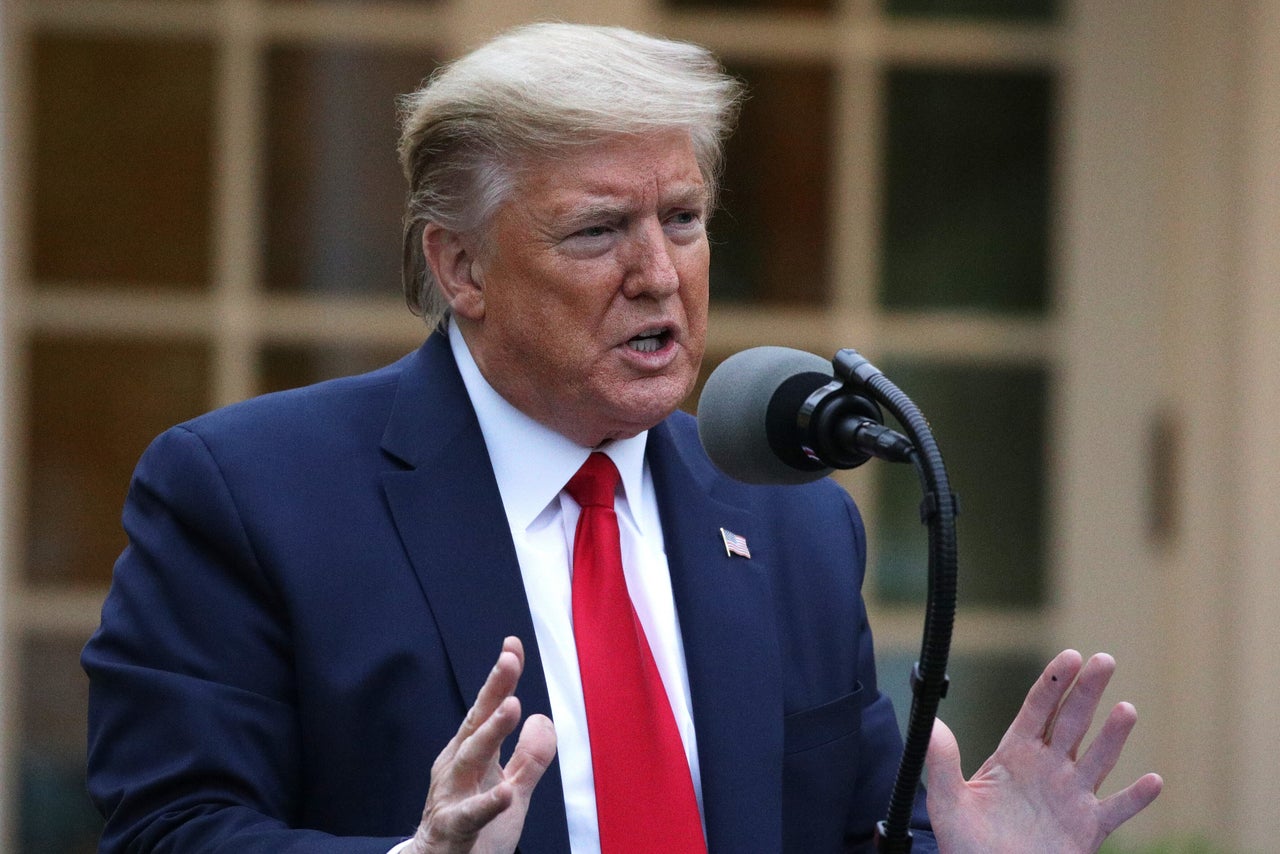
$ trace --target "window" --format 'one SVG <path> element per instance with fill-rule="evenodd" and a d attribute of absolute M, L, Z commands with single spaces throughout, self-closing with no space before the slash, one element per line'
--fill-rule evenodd
<path fill-rule="evenodd" d="M 24 308 L 10 323 L 11 379 L 21 401 L 11 471 L 18 520 L 8 520 L 21 562 L 8 582 L 17 604 L 4 641 L 17 659 L 14 766 L 23 782 L 10 796 L 22 849 L 91 850 L 96 821 L 82 792 L 84 681 L 74 657 L 95 625 L 114 557 L 124 542 L 117 522 L 130 470 L 148 440 L 169 424 L 237 398 L 385 363 L 416 346 L 426 331 L 399 298 L 400 178 L 394 156 L 394 95 L 410 90 L 441 61 L 483 38 L 495 24 L 542 15 L 534 1 L 408 0 L 380 2 L 104 0 L 89 15 L 73 0 L 10 0 L 5 64 L 15 85 L 13 172 L 25 181 L 13 220 L 13 293 Z M 970 762 L 987 754 L 999 732 L 982 701 L 1009 707 L 1048 652 L 1025 640 L 1047 609 L 1053 570 L 1046 545 L 1050 490 L 1044 462 L 1054 378 L 1054 158 L 1060 25 L 1054 0 L 773 0 L 603 0 L 592 7 L 595 20 L 634 21 L 641 6 L 654 30 L 708 44 L 754 92 L 730 149 L 723 208 L 713 221 L 713 319 L 708 365 L 749 345 L 782 344 L 828 355 L 854 345 L 878 362 L 933 420 L 961 495 L 962 608 L 980 616 L 959 623 L 949 707 Z M 843 477 L 875 532 L 869 587 L 885 686 L 901 699 L 920 630 L 923 529 L 915 522 L 914 477 L 875 464 Z"/>

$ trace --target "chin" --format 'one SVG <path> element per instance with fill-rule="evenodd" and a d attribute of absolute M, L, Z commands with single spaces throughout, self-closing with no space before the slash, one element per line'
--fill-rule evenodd
<path fill-rule="evenodd" d="M 602 416 L 605 438 L 614 439 L 627 438 L 654 427 L 677 410 L 693 389 L 696 376 L 680 376 L 650 377 L 616 386 L 609 390 L 599 389 L 603 394 L 594 397 L 595 404 L 578 411 L 593 410 Z"/>
<path fill-rule="evenodd" d="M 667 395 L 641 400 L 624 401 L 622 407 L 625 414 L 625 421 L 635 427 L 631 435 L 653 428 L 677 410 L 687 395 L 681 394 L 677 396 Z"/>

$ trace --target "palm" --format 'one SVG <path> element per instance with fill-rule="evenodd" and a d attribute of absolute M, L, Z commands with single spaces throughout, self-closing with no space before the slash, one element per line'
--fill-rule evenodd
<path fill-rule="evenodd" d="M 555 755 L 555 732 L 550 719 L 535 714 L 524 722 L 515 750 L 504 768 L 499 761 L 499 749 L 504 739 L 514 731 L 521 714 L 519 701 L 513 694 L 524 665 L 523 647 L 517 638 L 507 638 L 499 659 L 454 739 L 446 747 L 432 765 L 431 782 L 422 819 L 412 847 L 413 854 L 511 854 L 519 841 L 532 792 Z"/>
<path fill-rule="evenodd" d="M 512 790 L 511 803 L 479 831 L 472 854 L 507 854 L 514 851 L 521 836 L 534 785 L 545 770 L 554 752 L 555 744 L 553 726 L 547 717 L 537 716 L 527 721 L 515 752 L 505 769 L 495 761 L 482 784 L 481 792 L 490 790 L 502 783 Z"/>
<path fill-rule="evenodd" d="M 442 805 L 423 818 L 433 830 L 428 850 L 437 850 L 434 845 L 442 845 L 441 851 L 465 851 L 471 854 L 509 854 L 515 850 L 522 832 L 532 789 L 521 782 L 530 749 L 542 754 L 546 749 L 541 720 L 527 725 L 516 753 L 506 770 L 493 760 L 481 774 L 473 776 L 464 773 L 440 777 L 440 788 L 434 787 L 428 802 Z M 500 810 L 479 827 L 475 827 L 477 815 L 489 815 L 495 808 Z M 540 746 L 529 748 L 530 738 Z"/>
<path fill-rule="evenodd" d="M 1105 836 L 1156 798 L 1162 785 L 1159 777 L 1151 773 L 1110 797 L 1099 799 L 1095 794 L 1115 764 L 1137 717 L 1131 704 L 1119 703 L 1111 712 L 1096 739 L 1080 754 L 1081 744 L 1115 664 L 1109 656 L 1096 656 L 1082 669 L 1079 654 L 1069 650 L 1057 656 L 1031 690 L 1018 715 L 995 752 L 969 781 L 962 780 L 958 747 L 949 729 L 939 721 L 929 752 L 930 780 L 929 809 L 940 850 L 946 854 L 1041 851 L 1090 854 L 1099 848 Z"/>

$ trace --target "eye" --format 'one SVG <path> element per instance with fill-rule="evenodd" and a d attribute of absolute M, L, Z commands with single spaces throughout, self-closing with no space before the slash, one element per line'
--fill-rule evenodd
<path fill-rule="evenodd" d="M 696 207 L 677 209 L 668 214 L 665 220 L 666 226 L 681 230 L 685 230 L 695 227 L 700 227 L 703 219 L 702 211 Z"/>
<path fill-rule="evenodd" d="M 561 248 L 573 257 L 586 258 L 597 257 L 608 251 L 613 244 L 620 229 L 618 225 L 607 220 L 582 227 L 568 233 L 561 243 Z"/>
<path fill-rule="evenodd" d="M 664 229 L 671 239 L 681 243 L 696 240 L 703 234 L 703 221 L 701 211 L 694 209 L 680 209 L 673 212 L 667 216 L 664 222 Z"/>

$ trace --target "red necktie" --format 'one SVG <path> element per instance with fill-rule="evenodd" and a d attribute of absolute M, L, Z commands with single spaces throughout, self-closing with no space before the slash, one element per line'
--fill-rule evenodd
<path fill-rule="evenodd" d="M 663 683 L 628 593 L 622 563 L 614 496 L 620 475 L 609 457 L 594 452 L 564 488 L 582 508 L 576 531 L 573 554 L 572 605 L 574 631 L 582 682 L 592 759 L 602 854 L 647 854 L 659 850 L 671 854 L 705 854 L 706 848 L 687 759 Z"/>

